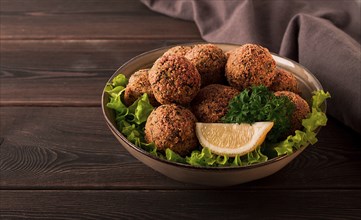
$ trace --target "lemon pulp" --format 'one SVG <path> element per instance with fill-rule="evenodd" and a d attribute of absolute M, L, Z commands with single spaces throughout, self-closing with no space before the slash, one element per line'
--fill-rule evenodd
<path fill-rule="evenodd" d="M 234 123 L 235 124 L 223 123 L 196 123 L 196 134 L 201 145 L 210 149 L 210 151 L 218 155 L 224 155 L 232 157 L 238 155 L 242 156 L 254 150 L 258 146 L 262 144 L 267 134 L 273 126 L 274 122 L 255 122 L 257 123 L 249 124 L 244 123 L 240 124 Z"/>

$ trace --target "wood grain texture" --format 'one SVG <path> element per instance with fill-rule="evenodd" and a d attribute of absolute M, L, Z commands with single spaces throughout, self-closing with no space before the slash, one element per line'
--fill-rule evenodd
<path fill-rule="evenodd" d="M 144 52 L 165 46 L 181 44 L 190 41 L 178 40 L 173 40 L 159 41 L 151 40 L 147 41 L 127 40 L 64 40 L 60 41 L 50 40 L 39 41 L 35 40 L 13 41 L 6 40 L 1 42 L 0 58 L 0 105 L 11 106 L 17 105 L 50 106 L 100 106 L 100 99 L 103 88 L 110 77 L 118 68 L 130 59 Z"/>
<path fill-rule="evenodd" d="M 211 192 L 204 190 L 183 191 L 163 190 L 141 191 L 121 191 L 115 190 L 89 191 L 85 190 L 81 191 L 19 191 L 1 191 L 2 196 L 0 210 L 0 217 L 22 219 L 141 219 L 198 219 L 202 218 L 213 219 L 359 219 L 361 210 L 360 202 L 361 190 L 352 191 L 348 190 L 228 190 L 215 190 Z"/>
<path fill-rule="evenodd" d="M 130 155 L 119 144 L 106 126 L 100 108 L 86 107 L 80 108 L 62 107 L 2 107 L 0 111 L 1 122 L 0 135 L 4 140 L 1 145 L 0 164 L 0 187 L 4 189 L 63 189 L 67 188 L 76 189 L 101 189 L 105 188 L 130 189 L 147 189 L 151 188 L 162 189 L 176 188 L 181 189 L 201 188 L 199 186 L 183 184 L 169 179 L 145 166 Z M 359 159 L 361 155 L 360 142 L 357 135 L 330 118 L 327 128 L 323 128 L 318 136 L 320 140 L 316 145 L 309 148 L 292 163 L 278 173 L 267 178 L 238 186 L 234 188 L 271 188 L 275 189 L 296 188 L 310 189 L 315 188 L 360 188 L 360 171 L 361 163 Z"/>
<path fill-rule="evenodd" d="M 121 13 L 142 15 L 146 14 L 151 15 L 155 15 L 152 11 L 147 9 L 147 7 L 142 4 L 137 0 L 108 0 L 104 1 L 94 0 L 69 0 L 65 1 L 55 0 L 1 0 L 1 5 L 0 12 L 6 14 L 33 13 L 47 13 L 64 14 L 85 13 L 104 13 L 108 14 L 115 13 Z"/>
<path fill-rule="evenodd" d="M 145 52 L 162 47 L 198 41 L 203 41 L 200 38 L 190 41 L 182 39 L 174 40 L 40 40 L 24 40 L 20 41 L 12 40 L 2 40 L 0 45 L 1 59 L 1 66 L 17 70 L 27 69 L 42 70 L 48 70 L 50 76 L 54 70 L 83 71 L 92 70 L 90 71 L 114 70 L 133 57 Z M 2 74 L 6 76 L 9 74 Z"/>
<path fill-rule="evenodd" d="M 199 39 L 199 33 L 195 24 L 191 22 L 172 18 L 158 14 L 149 10 L 138 1 L 131 0 L 111 1 L 101 1 L 86 1 L 79 0 L 63 2 L 59 1 L 15 1 L 13 4 L 8 1 L 2 2 L 2 12 L 0 16 L 1 21 L 0 25 L 1 31 L 0 38 L 4 39 L 109 39 Z M 26 9 L 28 4 L 30 9 Z"/>
<path fill-rule="evenodd" d="M 70 1 L 65 4 L 61 1 L 56 0 L 48 1 L 39 0 L 31 1 L 9 1 L 3 0 L 1 4 L 0 38 L 2 39 L 0 46 L 0 105 L 5 106 L 99 106 L 101 93 L 107 80 L 122 64 L 133 57 L 146 51 L 169 45 L 173 45 L 187 42 L 202 41 L 199 34 L 193 23 L 174 19 L 150 11 L 138 1 L 128 0 L 124 1 L 86 1 L 80 0 Z M 113 29 L 113 35 L 110 30 L 104 30 L 103 28 Z M 188 38 L 189 32 L 194 37 Z"/>
<path fill-rule="evenodd" d="M 148 168 L 128 154 L 119 144 L 106 126 L 100 108 L 41 108 L 2 108 L 0 116 L 2 120 L 1 125 L 1 136 L 4 140 L 1 146 L 0 163 L 1 188 L 65 188 L 88 188 L 137 187 L 144 188 L 167 184 L 172 182 Z"/>

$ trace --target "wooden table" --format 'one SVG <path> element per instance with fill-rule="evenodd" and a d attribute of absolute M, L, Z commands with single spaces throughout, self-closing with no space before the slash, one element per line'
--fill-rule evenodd
<path fill-rule="evenodd" d="M 239 219 L 243 218 L 264 219 L 361 219 L 361 149 L 360 136 L 331 117 L 327 126 L 320 131 L 318 144 L 307 149 L 299 158 L 277 173 L 264 179 L 228 188 L 214 188 L 180 183 L 159 174 L 132 157 L 117 141 L 106 126 L 100 107 L 100 97 L 105 83 L 117 68 L 132 57 L 146 51 L 168 45 L 191 42 L 203 41 L 194 23 L 170 18 L 150 11 L 138 1 L 130 0 L 30 0 L 1 0 L 1 86 L 0 179 L 0 219 L 22 218 L 27 219 L 65 219 L 69 218 L 100 219 L 104 218 L 137 219 Z"/>

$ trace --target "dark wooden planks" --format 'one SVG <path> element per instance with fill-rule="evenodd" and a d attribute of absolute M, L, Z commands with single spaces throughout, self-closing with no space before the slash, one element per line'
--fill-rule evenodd
<path fill-rule="evenodd" d="M 141 39 L 199 39 L 199 33 L 195 24 L 191 22 L 172 18 L 150 11 L 143 5 L 137 1 L 130 0 L 124 1 L 109 1 L 101 6 L 102 2 L 97 1 L 69 1 L 65 4 L 62 0 L 48 2 L 46 1 L 36 1 L 40 4 L 35 4 L 27 9 L 26 5 L 30 5 L 34 2 L 24 1 L 16 1 L 13 3 L 6 1 L 2 3 L 2 12 L 0 16 L 1 21 L 0 25 L 1 29 L 0 39 L 4 39 L 132 39 L 136 38 Z"/>
<path fill-rule="evenodd" d="M 138 191 L 121 191 L 115 190 L 89 191 L 85 190 L 81 191 L 19 191 L 1 191 L 0 217 L 4 218 L 29 219 L 144 219 L 252 219 L 359 219 L 361 210 L 360 201 L 361 194 L 360 190 L 255 190 L 214 190 L 210 192 L 205 190 L 179 191 L 166 190 Z"/>
<path fill-rule="evenodd" d="M 163 46 L 198 41 L 202 41 L 194 23 L 170 18 L 151 11 L 139 2 L 131 0 L 101 2 L 77 0 L 65 3 L 58 0 L 46 1 L 42 0 L 30 1 L 9 1 L 3 0 L 1 4 L 0 65 L 1 76 L 0 97 L 0 105 L 5 106 L 99 106 L 101 93 L 107 80 L 119 66 L 131 58 L 143 52 Z"/>
<path fill-rule="evenodd" d="M 173 182 L 158 174 L 135 159 L 125 151 L 111 134 L 104 121 L 100 108 L 46 108 L 42 107 L 36 108 L 18 108 L 1 108 L 1 136 L 4 140 L 0 148 L 0 180 L 2 188 L 107 188 L 119 187 L 123 188 L 138 187 L 142 188 L 163 186 Z"/>
<path fill-rule="evenodd" d="M 147 41 L 127 40 L 48 40 L 41 41 L 35 40 L 14 41 L 8 40 L 3 40 L 0 46 L 0 85 L 0 105 L 51 105 L 76 106 L 80 105 L 89 106 L 99 106 L 101 94 L 106 82 L 115 71 L 120 66 L 133 57 L 147 51 L 161 47 L 189 42 L 184 40 L 173 40 L 161 41 L 151 40 Z"/>
<path fill-rule="evenodd" d="M 52 71 L 60 70 L 79 71 L 93 70 L 91 71 L 113 70 L 117 68 L 125 62 L 135 56 L 147 51 L 162 47 L 198 41 L 201 41 L 201 37 L 196 40 L 189 41 L 184 39 L 172 40 L 40 40 L 24 40 L 20 41 L 12 40 L 2 40 L 0 46 L 1 57 L 0 58 L 2 67 L 10 68 L 16 70 L 28 69 L 39 70 L 48 70 L 51 77 Z M 9 74 L 1 74 L 6 77 Z"/>
<path fill-rule="evenodd" d="M 58 13 L 62 14 L 85 13 L 105 13 L 109 14 L 114 13 L 124 13 L 122 14 L 136 13 L 137 15 L 152 14 L 152 12 L 138 0 L 108 0 L 104 1 L 94 0 L 70 0 L 68 1 L 58 0 L 1 0 L 0 12 L 4 14 L 37 13 Z"/>
<path fill-rule="evenodd" d="M 3 140 L 0 149 L 0 187 L 4 189 L 61 189 L 65 188 L 80 189 L 101 189 L 105 188 L 130 189 L 138 189 L 201 188 L 197 186 L 178 183 L 159 174 L 147 167 L 127 153 L 118 143 L 106 126 L 101 111 L 99 107 L 84 107 L 80 108 L 64 107 L 2 107 L 0 111 L 1 124 L 0 131 L 0 136 Z M 320 142 L 306 150 L 303 154 L 287 167 L 274 175 L 265 179 L 237 186 L 234 188 L 277 188 L 281 189 L 290 188 L 360 188 L 360 174 L 359 169 L 361 163 L 359 159 L 361 155 L 360 142 L 357 135 L 330 118 L 328 126 L 322 129 L 319 135 Z"/>
<path fill-rule="evenodd" d="M 123 15 L 108 15 L 106 14 L 102 16 L 82 15 L 73 15 L 70 17 L 67 15 L 55 15 L 17 16 L 1 15 L 1 39 L 40 39 L 38 40 L 47 39 L 132 39 L 136 38 L 141 39 L 179 39 L 180 37 L 184 39 L 196 39 L 199 37 L 195 26 L 190 26 L 187 21 L 177 20 L 172 24 L 164 21 L 169 17 L 154 17 L 150 16 L 140 17 L 130 17 Z"/>

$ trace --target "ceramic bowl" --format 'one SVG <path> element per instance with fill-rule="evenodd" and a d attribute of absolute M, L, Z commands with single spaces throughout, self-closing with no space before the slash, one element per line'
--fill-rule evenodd
<path fill-rule="evenodd" d="M 197 184 L 213 186 L 226 186 L 235 185 L 247 182 L 266 177 L 275 173 L 284 167 L 299 155 L 301 154 L 305 147 L 302 148 L 290 155 L 286 155 L 271 159 L 266 162 L 242 167 L 199 167 L 178 163 L 168 161 L 157 157 L 137 147 L 129 141 L 117 130 L 113 110 L 106 107 L 108 100 L 108 95 L 103 92 L 101 101 L 103 113 L 107 124 L 111 131 L 124 148 L 133 156 L 151 168 L 173 179 L 178 181 Z M 313 74 L 299 64 L 291 60 L 272 53 L 278 67 L 285 69 L 293 73 L 297 79 L 304 99 L 309 102 L 312 95 L 312 91 L 323 89 L 320 83 Z M 121 73 L 128 77 L 136 71 L 143 68 L 150 68 L 156 59 L 171 47 L 164 47 L 141 54 L 128 61 L 117 70 L 109 80 L 108 83 L 116 76 Z M 239 46 L 240 45 L 219 44 L 215 44 L 226 52 Z M 327 107 L 324 105 L 324 109 Z"/>

